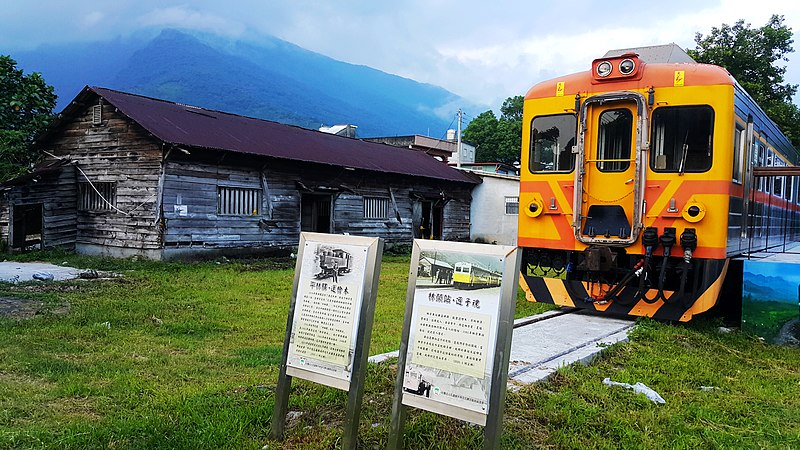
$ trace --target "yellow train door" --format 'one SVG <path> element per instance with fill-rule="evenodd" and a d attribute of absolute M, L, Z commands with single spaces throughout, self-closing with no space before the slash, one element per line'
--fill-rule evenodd
<path fill-rule="evenodd" d="M 573 225 L 576 239 L 587 244 L 630 245 L 636 241 L 641 230 L 646 168 L 646 156 L 643 150 L 647 144 L 647 112 L 644 96 L 633 92 L 618 92 L 589 97 L 582 106 L 578 152 L 576 164 L 574 210 L 581 213 L 575 215 Z"/>

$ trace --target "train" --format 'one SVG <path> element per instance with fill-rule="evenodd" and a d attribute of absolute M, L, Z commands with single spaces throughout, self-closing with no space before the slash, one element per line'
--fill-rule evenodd
<path fill-rule="evenodd" d="M 475 264 L 464 262 L 459 262 L 454 265 L 453 282 L 453 287 L 457 289 L 476 289 L 500 286 L 502 277 L 501 273 L 483 268 Z"/>
<path fill-rule="evenodd" d="M 318 254 L 319 260 L 320 272 L 314 276 L 318 279 L 322 279 L 332 277 L 336 274 L 336 278 L 341 275 L 348 273 L 352 270 L 352 256 L 345 250 L 337 248 L 324 248 L 319 250 Z"/>
<path fill-rule="evenodd" d="M 720 294 L 726 278 L 733 276 L 732 261 L 745 255 L 793 242 L 800 238 L 800 205 L 797 151 L 769 117 L 723 67 L 698 63 L 648 63 L 634 51 L 595 59 L 588 70 L 535 84 L 524 96 L 518 232 L 518 244 L 524 253 L 519 282 L 528 300 L 628 316 L 646 316 L 669 321 L 687 321 L 721 303 Z"/>

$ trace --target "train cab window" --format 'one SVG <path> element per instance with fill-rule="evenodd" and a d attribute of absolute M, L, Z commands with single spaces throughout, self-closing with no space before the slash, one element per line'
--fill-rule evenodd
<path fill-rule="evenodd" d="M 654 110 L 652 121 L 651 154 L 650 161 L 651 169 L 657 172 L 703 172 L 710 169 L 712 161 L 712 148 L 713 112 L 712 108 L 708 106 L 685 106 L 683 107 L 664 107 Z"/>
<path fill-rule="evenodd" d="M 576 116 L 572 114 L 561 114 L 549 116 L 540 116 L 533 119 L 531 126 L 530 172 L 571 172 L 574 168 L 576 155 L 572 152 L 576 142 L 577 122 Z"/>
<path fill-rule="evenodd" d="M 627 109 L 615 109 L 605 111 L 601 114 L 599 120 L 597 164 L 599 170 L 605 172 L 622 172 L 628 169 L 630 164 L 633 118 L 631 111 Z"/>

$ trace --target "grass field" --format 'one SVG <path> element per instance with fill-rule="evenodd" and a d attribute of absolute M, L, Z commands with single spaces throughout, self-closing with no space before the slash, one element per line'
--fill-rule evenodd
<path fill-rule="evenodd" d="M 108 280 L 13 285 L 0 283 L 0 295 L 44 302 L 44 312 L 28 320 L 0 318 L 0 448 L 44 448 L 185 449 L 338 448 L 347 393 L 295 379 L 289 409 L 304 413 L 289 423 L 285 443 L 268 440 L 269 424 L 287 317 L 294 261 L 266 260 L 242 262 L 166 263 L 98 259 L 51 253 L 19 256 L 120 273 L 124 276 Z M 502 448 L 800 448 L 800 349 L 770 346 L 745 333 L 718 334 L 714 321 L 671 326 L 644 319 L 627 344 L 612 346 L 593 366 L 564 368 L 550 381 L 508 394 Z M 395 350 L 399 345 L 409 264 L 407 257 L 384 257 L 370 354 Z M 481 428 L 413 409 L 406 424 L 406 448 L 465 449 L 482 448 Z M 387 440 L 395 367 L 390 363 L 369 367 L 359 435 L 363 449 L 382 448 Z M 604 377 L 627 383 L 642 382 L 659 392 L 668 402 L 661 407 L 630 391 L 601 384 Z M 545 306 L 518 301 L 517 317 L 545 310 Z"/>
<path fill-rule="evenodd" d="M 764 338 L 768 342 L 774 342 L 777 337 L 782 326 L 787 322 L 798 317 L 798 305 L 795 303 L 791 303 L 772 301 L 765 301 L 751 300 L 745 297 L 743 301 L 743 323 L 742 328 L 748 332 Z"/>

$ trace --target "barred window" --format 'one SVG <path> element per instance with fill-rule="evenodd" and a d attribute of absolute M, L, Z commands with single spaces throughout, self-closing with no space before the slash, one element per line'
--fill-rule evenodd
<path fill-rule="evenodd" d="M 78 182 L 78 210 L 85 211 L 110 211 L 116 207 L 116 182 L 96 182 L 92 183 L 86 182 Z"/>
<path fill-rule="evenodd" d="M 262 193 L 261 189 L 246 188 L 223 186 L 218 186 L 218 214 L 223 215 L 258 215 L 261 213 Z"/>
<path fill-rule="evenodd" d="M 510 215 L 517 215 L 519 208 L 519 197 L 505 197 L 505 214 Z"/>
<path fill-rule="evenodd" d="M 389 216 L 389 198 L 373 197 L 364 197 L 364 218 L 369 219 L 387 219 Z"/>

